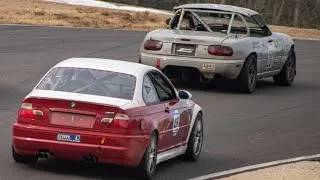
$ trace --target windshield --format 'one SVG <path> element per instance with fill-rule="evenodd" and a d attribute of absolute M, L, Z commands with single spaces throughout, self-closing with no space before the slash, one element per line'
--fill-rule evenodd
<path fill-rule="evenodd" d="M 43 90 L 48 90 L 57 91 L 68 92 L 93 95 L 102 96 L 132 100 L 134 95 L 136 79 L 135 77 L 131 75 L 114 72 L 100 70 L 81 68 L 76 68 L 58 67 L 50 71 L 40 83 L 36 89 Z"/>

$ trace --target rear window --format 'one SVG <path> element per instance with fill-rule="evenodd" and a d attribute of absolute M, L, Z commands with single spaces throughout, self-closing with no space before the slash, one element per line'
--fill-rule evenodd
<path fill-rule="evenodd" d="M 46 90 L 68 92 L 101 96 L 116 98 L 131 100 L 132 101 L 135 89 L 136 79 L 134 76 L 126 74 L 115 72 L 99 70 L 82 68 L 57 67 L 51 70 L 39 84 L 36 89 L 42 90 Z"/>

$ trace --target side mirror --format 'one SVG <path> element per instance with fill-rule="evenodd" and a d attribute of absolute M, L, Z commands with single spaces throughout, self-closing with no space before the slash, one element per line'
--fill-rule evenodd
<path fill-rule="evenodd" d="M 168 26 L 171 20 L 171 18 L 167 18 L 169 19 L 166 19 L 166 23 Z"/>
<path fill-rule="evenodd" d="M 191 99 L 192 98 L 192 94 L 189 92 L 185 90 L 181 90 L 177 93 L 179 93 L 179 97 L 182 99 Z"/>

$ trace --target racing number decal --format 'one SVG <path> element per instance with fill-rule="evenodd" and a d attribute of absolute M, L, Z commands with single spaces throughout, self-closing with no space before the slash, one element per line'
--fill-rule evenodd
<path fill-rule="evenodd" d="M 282 51 L 282 42 L 278 39 L 276 40 L 275 41 L 275 57 L 276 55 L 274 62 L 275 63 L 279 63 L 281 61 Z"/>
<path fill-rule="evenodd" d="M 173 121 L 173 136 L 176 136 L 179 130 L 180 116 L 179 112 L 178 110 L 174 110 Z"/>
<path fill-rule="evenodd" d="M 275 42 L 269 42 L 268 45 L 268 58 L 265 69 L 263 70 L 267 71 L 271 70 L 273 66 L 273 64 L 279 63 L 279 62 L 281 59 L 282 48 L 282 44 L 280 40 L 277 39 L 273 41 Z"/>
<path fill-rule="evenodd" d="M 273 61 L 275 57 L 275 43 L 273 42 L 268 42 L 268 47 L 267 45 L 268 51 L 268 57 L 265 69 L 263 70 L 268 71 L 272 69 L 273 62 L 274 63 Z"/>

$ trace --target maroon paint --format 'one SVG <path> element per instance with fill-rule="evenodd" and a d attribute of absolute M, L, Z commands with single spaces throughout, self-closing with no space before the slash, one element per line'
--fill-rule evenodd
<path fill-rule="evenodd" d="M 148 143 L 150 133 L 155 130 L 159 133 L 158 152 L 162 152 L 169 149 L 177 146 L 183 144 L 188 133 L 190 123 L 188 120 L 188 114 L 191 110 L 186 105 L 184 100 L 176 100 L 159 104 L 145 106 L 124 110 L 114 106 L 108 105 L 93 104 L 85 102 L 76 102 L 76 107 L 71 109 L 70 105 L 71 101 L 67 100 L 59 100 L 35 98 L 27 98 L 22 103 L 31 103 L 34 111 L 35 109 L 44 114 L 37 115 L 34 119 L 22 118 L 18 116 L 13 125 L 13 145 L 18 154 L 29 154 L 36 155 L 40 149 L 48 149 L 58 158 L 82 159 L 86 155 L 96 155 L 100 162 L 111 163 L 132 166 L 137 166 L 142 158 Z M 81 143 L 57 141 L 57 133 L 68 133 L 81 135 Z M 178 108 L 180 115 L 180 129 L 177 136 L 173 136 L 172 127 L 173 129 L 173 111 Z M 123 121 L 108 123 L 100 122 L 102 118 L 114 118 L 117 113 L 127 114 L 131 121 Z M 68 117 L 73 117 L 73 123 L 67 121 Z M 170 113 L 166 112 L 166 107 L 170 108 Z M 28 110 L 20 112 L 28 113 Z"/>

